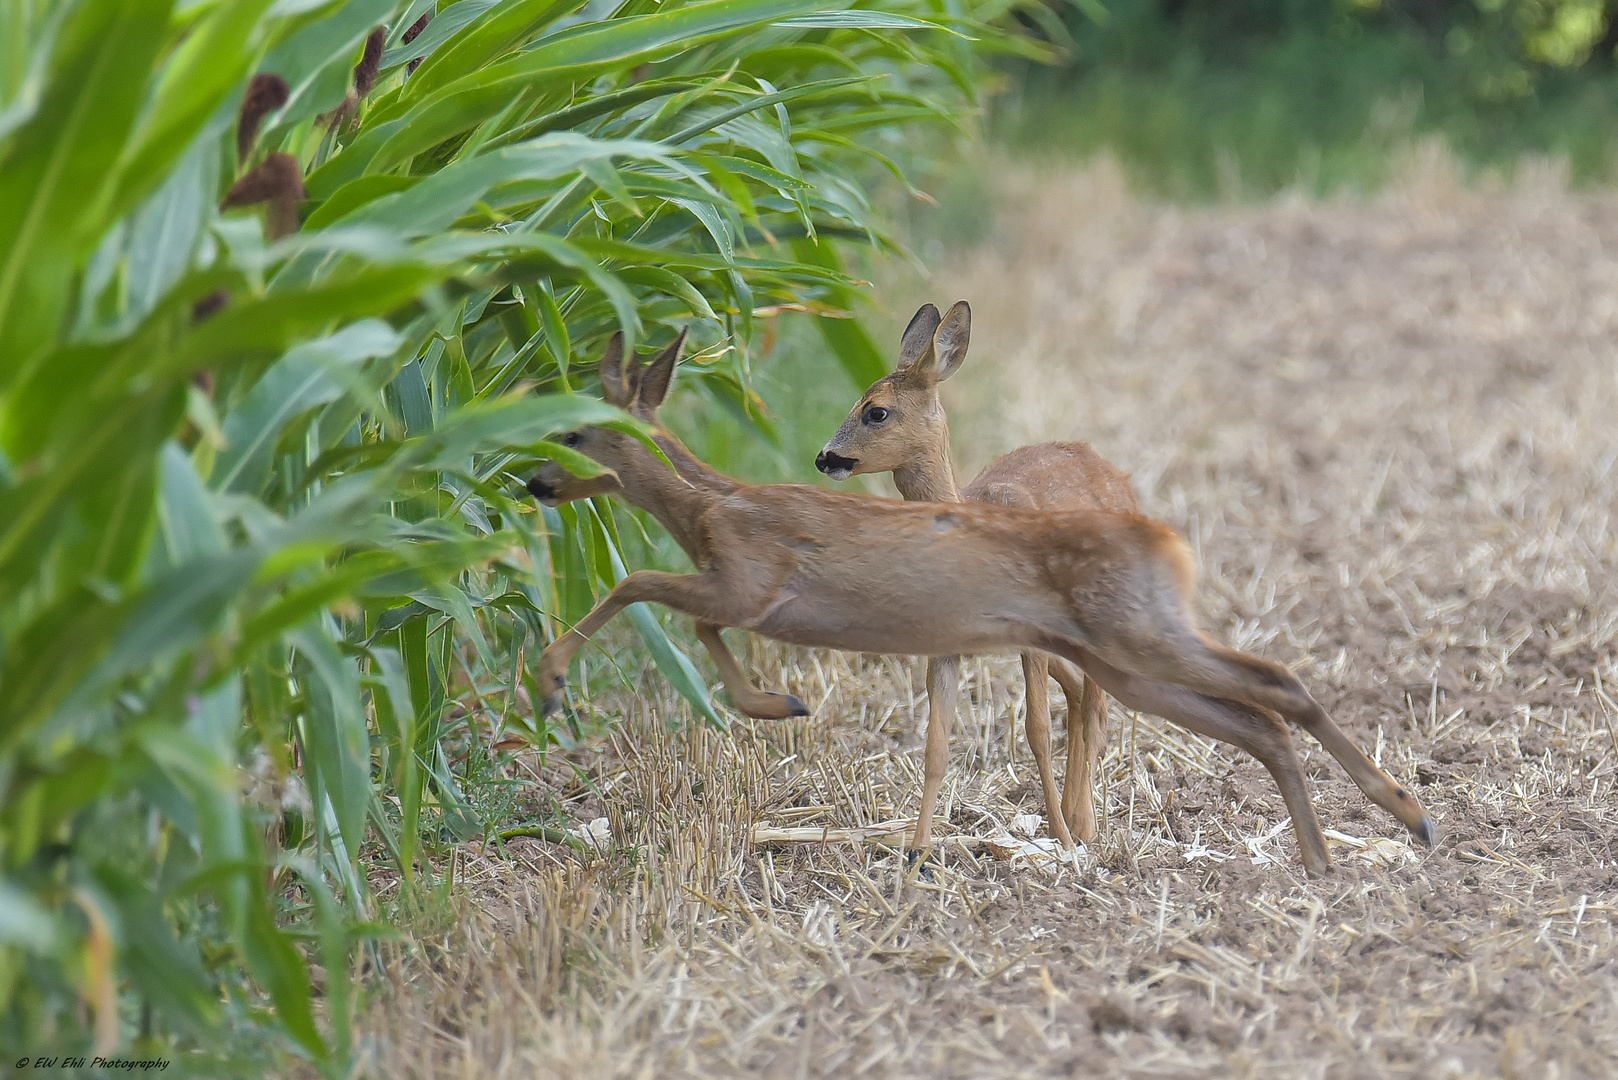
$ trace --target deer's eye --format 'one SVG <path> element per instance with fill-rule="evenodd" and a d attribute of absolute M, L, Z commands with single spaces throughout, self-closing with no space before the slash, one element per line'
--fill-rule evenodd
<path fill-rule="evenodd" d="M 866 411 L 864 418 L 867 424 L 879 424 L 883 423 L 888 419 L 890 414 L 888 409 L 879 406 L 875 406 Z"/>
<path fill-rule="evenodd" d="M 571 448 L 577 447 L 582 441 L 582 436 L 577 432 L 569 432 L 562 437 L 562 442 L 564 446 Z"/>

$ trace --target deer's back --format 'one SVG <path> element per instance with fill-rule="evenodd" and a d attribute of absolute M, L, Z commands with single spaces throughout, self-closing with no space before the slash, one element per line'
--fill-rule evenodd
<path fill-rule="evenodd" d="M 749 613 L 735 625 L 790 643 L 860 651 L 918 655 L 976 654 L 1035 645 L 1045 638 L 1090 639 L 1081 613 L 1107 612 L 1116 622 L 1160 611 L 1166 598 L 1177 606 L 1189 580 L 1183 541 L 1167 527 L 1138 516 L 1091 509 L 1052 511 L 989 504 L 903 502 L 795 484 L 739 489 L 714 503 L 706 520 L 715 562 L 730 565 L 732 599 Z"/>
<path fill-rule="evenodd" d="M 1086 441 L 1039 443 L 1014 450 L 989 463 L 961 493 L 967 501 L 1051 511 L 1096 510 L 1125 514 L 1139 514 L 1139 505 L 1128 475 L 1097 454 Z"/>

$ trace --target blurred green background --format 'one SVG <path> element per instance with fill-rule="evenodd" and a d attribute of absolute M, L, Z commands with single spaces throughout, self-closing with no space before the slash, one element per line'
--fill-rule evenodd
<path fill-rule="evenodd" d="M 1010 91 L 998 99 L 992 129 L 1007 145 L 1025 153 L 1076 155 L 1112 150 L 1141 189 L 1176 198 L 1259 197 L 1290 188 L 1323 195 L 1342 189 L 1370 192 L 1387 179 L 1390 162 L 1415 139 L 1441 139 L 1470 168 L 1509 171 L 1524 153 L 1565 158 L 1576 183 L 1600 182 L 1611 178 L 1618 89 L 1614 79 L 1614 5 L 1593 0 L 1110 0 L 1103 16 L 1067 19 L 1073 36 L 1067 61 L 1050 67 L 1019 66 Z"/>
<path fill-rule="evenodd" d="M 1090 0 L 1017 16 L 1064 51 L 1054 63 L 1002 61 L 973 144 L 915 171 L 912 178 L 935 202 L 887 193 L 890 215 L 919 266 L 968 249 L 991 232 L 995 169 L 1001 161 L 1081 162 L 1109 153 L 1142 195 L 1188 203 L 1264 199 L 1286 191 L 1317 197 L 1374 195 L 1423 142 L 1443 145 L 1470 179 L 1509 178 L 1526 157 L 1562 162 L 1573 186 L 1609 183 L 1618 162 L 1618 3 L 1592 0 Z M 811 457 L 852 404 L 834 361 L 817 344 L 804 318 L 785 316 L 777 348 L 757 367 L 755 385 L 767 407 L 787 416 L 776 424 L 777 442 L 763 444 L 712 406 L 682 413 L 693 441 L 753 480 L 816 480 Z M 893 349 L 909 311 L 888 310 L 879 291 L 870 324 L 884 350 Z M 911 272 L 893 261 L 864 262 L 874 278 Z"/>

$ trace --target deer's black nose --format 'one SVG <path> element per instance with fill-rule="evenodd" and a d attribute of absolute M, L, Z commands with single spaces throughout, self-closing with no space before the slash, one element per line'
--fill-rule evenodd
<path fill-rule="evenodd" d="M 542 501 L 556 497 L 556 491 L 537 474 L 533 478 L 528 481 L 526 486 L 529 492 L 537 499 Z"/>
<path fill-rule="evenodd" d="M 828 475 L 839 472 L 850 474 L 859 463 L 857 459 L 848 458 L 827 450 L 822 450 L 816 457 L 816 466 L 819 471 Z"/>

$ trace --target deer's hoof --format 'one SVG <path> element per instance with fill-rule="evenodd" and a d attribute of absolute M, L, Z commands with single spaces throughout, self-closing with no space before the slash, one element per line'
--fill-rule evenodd
<path fill-rule="evenodd" d="M 809 715 L 809 710 L 796 696 L 784 693 L 765 692 L 761 701 L 756 701 L 741 711 L 750 718 L 764 720 L 780 720 L 788 718 Z"/>
<path fill-rule="evenodd" d="M 1412 830 L 1413 834 L 1420 843 L 1429 848 L 1433 847 L 1436 842 L 1436 832 L 1435 827 L 1430 816 L 1424 814 L 1417 829 Z"/>
<path fill-rule="evenodd" d="M 1063 807 L 1062 816 L 1073 840 L 1080 844 L 1089 845 L 1093 843 L 1098 831 L 1093 815 L 1087 819 L 1078 806 L 1069 808 Z"/>
<path fill-rule="evenodd" d="M 932 866 L 937 860 L 932 849 L 909 849 L 906 853 L 906 875 L 909 876 L 912 872 L 916 872 L 916 876 L 922 880 L 930 882 L 935 881 Z M 919 863 L 919 872 L 915 871 Z"/>

